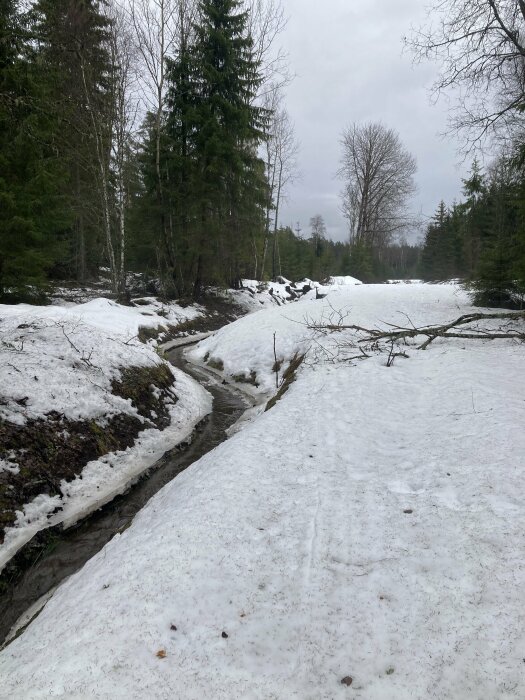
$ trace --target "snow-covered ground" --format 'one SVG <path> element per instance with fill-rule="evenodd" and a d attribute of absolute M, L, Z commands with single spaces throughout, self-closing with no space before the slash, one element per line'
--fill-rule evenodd
<path fill-rule="evenodd" d="M 360 285 L 363 283 L 352 276 L 344 276 L 330 277 L 325 284 L 306 278 L 300 281 L 293 282 L 279 275 L 276 281 L 270 282 L 260 282 L 256 280 L 244 279 L 240 290 L 229 290 L 228 294 L 242 307 L 251 312 L 270 307 L 281 306 L 286 303 L 300 300 L 316 298 L 316 289 L 322 294 L 337 291 L 341 287 Z"/>
<path fill-rule="evenodd" d="M 119 369 L 128 366 L 149 366 L 161 362 L 153 348 L 136 339 L 140 327 L 155 328 L 167 323 L 176 324 L 195 317 L 200 312 L 192 307 L 184 308 L 173 306 L 163 307 L 152 299 L 145 300 L 148 304 L 138 307 L 127 307 L 102 298 L 78 305 L 65 307 L 57 306 L 37 307 L 29 305 L 0 305 L 0 394 L 3 400 L 0 406 L 0 418 L 21 424 L 32 418 L 41 418 L 53 410 L 73 420 L 109 416 L 121 411 L 134 413 L 131 405 L 110 393 L 111 380 L 119 378 Z"/>
<path fill-rule="evenodd" d="M 112 381 L 120 379 L 122 369 L 129 367 L 152 367 L 164 363 L 153 345 L 140 342 L 137 337 L 140 326 L 154 328 L 169 323 L 175 325 L 198 316 L 201 310 L 174 305 L 163 306 L 154 299 L 146 299 L 140 307 L 126 307 L 106 299 L 95 299 L 78 305 L 37 307 L 28 305 L 0 305 L 0 419 L 21 426 L 32 420 L 45 419 L 51 412 L 73 421 L 99 421 L 102 428 L 110 417 L 123 414 L 144 420 L 130 401 L 112 393 Z M 51 496 L 42 493 L 18 511 L 16 524 L 6 530 L 4 541 L 0 545 L 0 570 L 19 548 L 41 529 L 61 523 L 70 524 L 123 491 L 167 450 L 188 437 L 196 425 L 211 409 L 211 400 L 208 394 L 184 373 L 174 370 L 177 403 L 168 407 L 171 423 L 164 431 L 146 426 L 133 446 L 88 463 L 77 478 L 61 484 L 61 493 Z M 3 455 L 0 447 L 0 471 L 18 472 L 16 454 Z"/>
<path fill-rule="evenodd" d="M 331 353 L 352 354 L 353 333 L 314 337 L 303 321 L 333 318 L 333 309 L 349 311 L 348 323 L 374 327 L 386 322 L 403 325 L 446 322 L 472 310 L 465 295 L 452 285 L 347 286 L 319 301 L 307 300 L 250 315 L 203 341 L 191 355 L 202 361 L 207 354 L 222 360 L 225 374 L 256 371 L 262 396 L 275 387 L 273 340 L 285 363 L 294 353 L 310 350 L 295 382 L 279 402 L 162 489 L 139 514 L 130 528 L 115 538 L 77 574 L 60 587 L 28 629 L 0 654 L 0 698 L 244 699 L 481 700 L 525 698 L 525 567 L 523 562 L 525 521 L 524 346 L 507 341 L 436 340 L 425 352 L 413 346 L 388 369 L 385 354 L 372 352 L 364 361 L 329 361 Z"/>

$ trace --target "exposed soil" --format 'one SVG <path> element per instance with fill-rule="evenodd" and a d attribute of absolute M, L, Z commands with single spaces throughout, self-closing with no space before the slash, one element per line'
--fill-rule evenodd
<path fill-rule="evenodd" d="M 179 473 L 226 438 L 225 429 L 237 420 L 246 407 L 245 402 L 227 386 L 215 382 L 206 386 L 213 396 L 213 412 L 196 429 L 191 439 L 177 446 L 151 467 L 127 493 L 117 498 L 73 527 L 64 531 L 60 526 L 40 532 L 23 548 L 17 553 L 0 574 L 0 644 L 19 616 L 41 597 L 78 569 L 116 534 L 129 526 L 134 516 L 160 488 L 173 479 Z M 201 369 L 189 367 L 182 358 L 179 350 L 169 352 L 170 361 L 200 381 L 206 381 Z"/>
<path fill-rule="evenodd" d="M 287 368 L 284 372 L 282 378 L 282 382 L 278 392 L 268 401 L 265 411 L 267 411 L 274 407 L 276 404 L 288 390 L 296 378 L 296 373 L 305 358 L 305 354 L 295 354 L 292 358 Z"/>
<path fill-rule="evenodd" d="M 201 333 L 214 331 L 246 314 L 246 310 L 231 299 L 224 295 L 208 293 L 199 300 L 199 304 L 206 310 L 202 316 L 184 322 L 175 326 L 167 323 L 156 328 L 146 327 L 140 328 L 138 337 L 143 343 L 151 339 L 156 340 L 160 344 L 182 337 L 191 336 Z M 132 302 L 140 306 L 140 298 Z"/>
<path fill-rule="evenodd" d="M 55 412 L 51 412 L 45 419 L 30 420 L 22 426 L 0 420 L 0 458 L 9 459 L 19 465 L 19 474 L 8 471 L 0 472 L 0 543 L 3 542 L 5 528 L 14 524 L 17 511 L 40 494 L 56 495 L 61 493 L 60 485 L 62 480 L 71 481 L 80 474 L 87 463 L 113 451 L 122 450 L 132 446 L 140 432 L 148 427 L 166 428 L 169 423 L 168 405 L 176 402 L 176 396 L 172 388 L 175 380 L 168 365 L 160 364 L 153 367 L 131 367 L 121 370 L 121 379 L 112 383 L 112 393 L 131 401 L 141 418 L 125 414 L 121 414 L 101 421 L 72 421 Z"/>
<path fill-rule="evenodd" d="M 21 466 L 19 474 L 3 471 L 0 475 L 0 544 L 6 527 L 13 524 L 16 518 L 15 511 L 38 495 L 45 493 L 51 496 L 59 494 L 61 481 L 74 479 L 88 462 L 112 451 L 123 449 L 133 445 L 139 433 L 147 427 L 165 428 L 169 423 L 168 404 L 176 402 L 174 378 L 167 364 L 160 364 L 155 367 L 121 369 L 119 380 L 112 383 L 112 393 L 130 400 L 141 418 L 122 414 L 102 421 L 69 421 L 62 415 L 51 413 L 44 419 L 29 421 L 22 427 L 0 421 L 0 459 L 7 458 Z M 128 493 L 117 498 L 73 528 L 64 532 L 61 526 L 41 531 L 15 555 L 0 574 L 0 641 L 23 611 L 59 582 L 79 568 L 117 532 L 128 526 L 134 515 L 152 495 L 181 471 L 225 438 L 224 429 L 238 418 L 244 409 L 244 403 L 226 388 L 212 386 L 208 387 L 214 397 L 214 410 L 209 420 L 205 419 L 195 430 L 196 439 L 178 445 L 153 467 L 146 471 Z M 245 314 L 246 310 L 223 295 L 209 294 L 199 301 L 206 310 L 205 315 L 177 326 L 165 325 L 157 329 L 141 329 L 142 340 L 156 339 L 163 341 L 215 330 Z M 175 350 L 168 354 L 172 363 L 193 374 L 192 370 Z"/>

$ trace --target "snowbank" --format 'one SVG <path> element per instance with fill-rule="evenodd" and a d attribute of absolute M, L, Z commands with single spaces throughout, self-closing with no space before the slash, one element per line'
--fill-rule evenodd
<path fill-rule="evenodd" d="M 131 399 L 116 395 L 113 382 L 119 382 L 126 368 L 154 368 L 167 364 L 157 355 L 154 345 L 141 343 L 136 336 L 141 326 L 156 327 L 167 322 L 174 324 L 195 317 L 201 311 L 172 305 L 166 307 L 148 298 L 139 308 L 124 307 L 106 299 L 96 299 L 86 303 L 65 307 L 54 306 L 0 305 L 0 420 L 12 426 L 40 426 L 52 416 L 59 430 L 67 431 L 68 421 L 96 422 L 103 436 L 112 417 L 128 416 L 144 427 L 132 446 L 86 463 L 72 464 L 71 469 L 78 475 L 71 481 L 61 480 L 59 493 L 49 491 L 44 469 L 50 469 L 49 482 L 59 482 L 61 477 L 53 473 L 53 463 L 39 458 L 35 475 L 29 467 L 27 479 L 41 483 L 42 494 L 35 496 L 24 490 L 20 497 L 31 499 L 23 505 L 16 499 L 16 516 L 10 493 L 10 514 L 3 541 L 0 545 L 0 571 L 14 554 L 40 530 L 61 523 L 70 524 L 125 491 L 139 475 L 161 457 L 164 452 L 189 436 L 198 422 L 211 410 L 211 400 L 206 391 L 183 373 L 173 370 L 177 403 L 166 403 L 170 424 L 162 431 L 145 419 Z M 21 454 L 0 449 L 0 473 L 8 474 L 1 484 L 3 490 L 15 487 L 9 485 L 9 474 L 20 474 Z"/>
<path fill-rule="evenodd" d="M 317 300 L 311 296 L 302 299 L 299 303 L 269 309 L 240 318 L 236 323 L 223 328 L 190 351 L 189 356 L 193 361 L 205 363 L 210 361 L 224 365 L 223 373 L 231 377 L 240 373 L 248 376 L 255 371 L 258 386 L 250 389 L 257 394 L 270 394 L 275 391 L 274 352 L 274 333 L 277 359 L 284 366 L 297 353 L 302 354 L 309 350 L 315 355 L 322 338 L 312 342 L 312 333 L 307 326 L 319 322 L 337 322 L 340 313 L 346 317 L 345 323 L 374 326 L 383 320 L 405 326 L 409 321 L 417 325 L 428 322 L 446 322 L 459 315 L 459 309 L 475 310 L 470 305 L 466 294 L 454 285 L 427 285 L 405 286 L 362 285 L 358 286 L 336 286 L 328 291 L 325 299 Z"/>
<path fill-rule="evenodd" d="M 316 700 L 354 697 L 369 700 L 522 698 L 525 685 L 523 592 L 525 585 L 522 539 L 525 526 L 523 345 L 501 342 L 477 343 L 438 340 L 424 352 L 409 348 L 410 357 L 387 368 L 381 354 L 359 363 L 320 363 L 303 369 L 285 397 L 272 409 L 189 468 L 154 497 L 122 535 L 116 537 L 76 575 L 61 586 L 26 632 L 0 654 L 1 692 L 5 698 L 184 698 Z M 469 311 L 465 296 L 452 287 L 386 287 L 350 287 L 346 299 L 353 321 L 369 325 L 402 320 L 404 312 L 416 323 L 438 322 Z M 306 329 L 297 325 L 299 304 L 257 313 L 216 334 L 216 348 L 230 368 L 258 367 L 262 377 L 268 375 L 267 336 L 276 326 L 289 352 L 306 342 Z M 320 318 L 331 310 L 326 300 L 308 306 L 311 317 Z M 350 688 L 340 681 L 350 676 Z"/>
<path fill-rule="evenodd" d="M 349 276 L 333 276 L 335 277 L 330 277 L 329 282 L 330 285 L 342 286 L 355 285 L 361 285 L 362 283 L 361 281 L 353 277 Z"/>
<path fill-rule="evenodd" d="M 177 306 L 163 307 L 153 300 L 146 300 L 146 305 L 139 307 L 125 307 L 107 299 L 96 299 L 87 303 L 66 307 L 53 306 L 39 307 L 28 305 L 0 305 L 0 418 L 22 425 L 27 419 L 43 417 L 53 411 L 73 420 L 97 418 L 123 412 L 136 413 L 130 403 L 111 394 L 111 380 L 120 378 L 119 368 L 127 366 L 147 366 L 161 362 L 153 348 L 140 342 L 136 337 L 141 326 L 155 328 L 168 322 L 176 324 L 196 316 L 200 312 L 190 307 L 183 309 Z"/>

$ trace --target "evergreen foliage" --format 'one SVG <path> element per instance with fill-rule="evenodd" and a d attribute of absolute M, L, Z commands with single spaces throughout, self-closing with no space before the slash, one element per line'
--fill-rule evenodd
<path fill-rule="evenodd" d="M 36 295 L 36 288 L 44 283 L 48 272 L 60 253 L 59 239 L 68 222 L 67 210 L 64 206 L 61 190 L 64 180 L 62 164 L 56 156 L 53 128 L 53 118 L 48 109 L 48 84 L 44 81 L 34 56 L 34 49 L 25 25 L 25 17 L 17 13 L 15 3 L 8 0 L 0 0 L 0 298 L 4 300 L 23 298 L 28 295 Z"/>
<path fill-rule="evenodd" d="M 509 307 L 522 306 L 525 295 L 525 229 L 523 217 L 523 191 L 525 180 L 523 173 L 516 163 L 505 158 L 499 158 L 488 176 L 482 173 L 478 163 L 474 162 L 470 176 L 464 183 L 465 200 L 448 210 L 442 201 L 427 229 L 421 260 L 421 275 L 428 280 L 441 280 L 459 277 L 465 280 L 476 304 L 492 307 Z"/>
<path fill-rule="evenodd" d="M 109 33 L 109 22 L 100 10 L 104 3 L 97 0 L 37 0 L 30 15 L 31 31 L 36 44 L 35 61 L 42 82 L 47 84 L 46 108 L 53 122 L 55 148 L 68 177 L 62 191 L 63 197 L 67 200 L 71 215 L 71 226 L 64 237 L 65 253 L 55 271 L 55 275 L 76 278 L 82 282 L 97 270 L 103 256 L 100 168 L 100 149 L 109 157 L 111 94 L 110 76 L 111 68 L 107 44 Z M 101 143 L 97 143 L 95 128 L 105 133 Z M 94 120 L 98 120 L 98 126 L 94 128 Z"/>
<path fill-rule="evenodd" d="M 377 251 L 366 247 L 361 243 L 350 243 L 337 242 L 324 238 L 318 241 L 316 235 L 307 239 L 300 236 L 287 227 L 277 231 L 277 274 L 296 281 L 306 278 L 317 280 L 323 280 L 331 276 L 352 276 L 365 282 L 379 282 L 388 279 L 407 279 L 414 278 L 418 272 L 420 248 L 403 242 L 394 244 L 383 250 L 380 257 Z M 269 262 L 264 275 L 265 280 L 271 278 L 271 271 Z"/>
<path fill-rule="evenodd" d="M 475 160 L 464 186 L 462 202 L 449 205 L 442 201 L 428 225 L 422 248 L 401 242 L 387 244 L 368 236 L 356 236 L 351 244 L 330 241 L 321 215 L 312 216 L 310 234 L 304 238 L 287 227 L 270 232 L 270 216 L 278 207 L 259 151 L 270 134 L 273 112 L 257 106 L 262 74 L 250 34 L 249 5 L 239 0 L 199 0 L 194 24 L 179 35 L 166 64 L 167 97 L 156 113 L 147 114 L 137 140 L 126 130 L 122 113 L 122 70 L 117 17 L 109 12 L 110 0 L 35 0 L 30 3 L 0 0 L 0 300 L 12 300 L 37 295 L 49 280 L 72 279 L 83 282 L 96 275 L 101 266 L 111 267 L 114 292 L 123 295 L 124 260 L 129 271 L 141 271 L 158 280 L 164 296 L 198 296 L 206 285 L 239 285 L 243 277 L 321 279 L 335 275 L 350 275 L 367 282 L 423 276 L 426 280 L 464 279 L 476 303 L 492 306 L 520 306 L 525 300 L 525 161 L 522 143 L 514 144 L 515 157 L 500 158 L 486 174 Z"/>
<path fill-rule="evenodd" d="M 198 295 L 205 284 L 227 284 L 237 286 L 243 276 L 247 276 L 252 265 L 253 242 L 262 238 L 264 227 L 264 211 L 268 194 L 263 165 L 256 151 L 264 138 L 266 112 L 254 103 L 260 81 L 258 64 L 253 55 L 253 43 L 248 31 L 248 14 L 237 0 L 203 0 L 200 4 L 191 42 L 186 37 L 177 54 L 168 63 L 167 79 L 169 86 L 162 140 L 163 199 L 156 196 L 154 170 L 155 161 L 154 142 L 151 126 L 142 157 L 144 182 L 147 188 L 150 212 L 157 209 L 158 235 L 155 243 L 164 278 L 164 288 L 169 293 Z"/>

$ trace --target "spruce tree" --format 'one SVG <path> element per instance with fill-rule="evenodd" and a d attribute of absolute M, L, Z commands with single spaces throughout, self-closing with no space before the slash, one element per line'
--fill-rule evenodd
<path fill-rule="evenodd" d="M 253 54 L 253 43 L 247 29 L 248 17 L 237 0 L 202 0 L 198 7 L 198 20 L 194 28 L 195 41 L 189 50 L 172 63 L 169 78 L 172 88 L 168 105 L 168 133 L 173 140 L 172 186 L 179 201 L 185 199 L 180 223 L 185 235 L 191 230 L 187 253 L 192 262 L 191 276 L 195 295 L 199 294 L 203 284 L 217 281 L 237 285 L 248 269 L 251 236 L 254 230 L 263 229 L 263 209 L 267 196 L 263 162 L 257 157 L 257 148 L 264 136 L 265 112 L 253 103 L 260 80 L 257 63 Z"/>
<path fill-rule="evenodd" d="M 34 45 L 25 28 L 25 18 L 17 10 L 16 4 L 10 0 L 0 0 L 0 298 L 14 300 L 24 298 L 45 282 L 48 271 L 57 258 L 59 250 L 58 241 L 61 233 L 68 225 L 67 212 L 61 194 L 65 174 L 56 155 L 54 137 L 54 118 L 48 107 L 47 83 L 42 78 L 34 53 Z"/>
<path fill-rule="evenodd" d="M 511 307 L 515 305 L 514 297 L 518 290 L 514 273 L 514 265 L 516 257 L 515 241 L 518 225 L 518 206 L 515 187 L 507 179 L 504 165 L 501 169 L 496 169 L 486 193 L 477 203 L 478 216 L 483 216 L 488 224 L 483 232 L 478 263 L 472 275 L 470 284 L 476 304 L 491 307 Z"/>
<path fill-rule="evenodd" d="M 109 170 L 110 138 L 111 91 L 110 76 L 111 69 L 107 46 L 109 23 L 102 10 L 106 0 L 37 0 L 30 15 L 32 35 L 34 39 L 41 80 L 48 84 L 47 109 L 53 113 L 55 124 L 55 146 L 67 172 L 67 182 L 62 192 L 70 207 L 72 224 L 66 237 L 67 251 L 57 274 L 76 278 L 81 281 L 96 273 L 101 262 L 104 248 L 103 229 L 104 214 L 101 210 L 101 164 Z"/>

